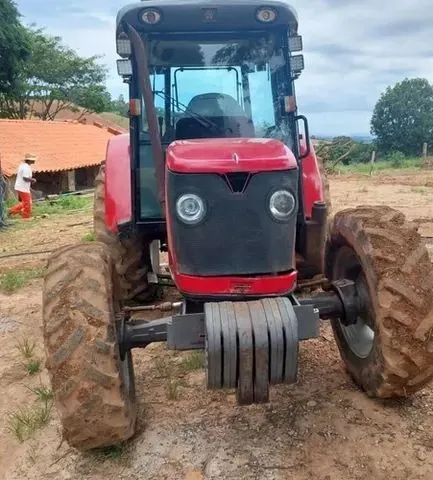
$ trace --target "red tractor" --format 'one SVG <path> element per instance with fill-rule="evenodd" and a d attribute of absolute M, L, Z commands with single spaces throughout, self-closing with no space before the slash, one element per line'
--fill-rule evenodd
<path fill-rule="evenodd" d="M 270 385 L 297 382 L 298 343 L 318 336 L 320 320 L 330 319 L 343 360 L 356 383 L 370 395 L 383 398 L 409 395 L 426 385 L 433 376 L 433 274 L 429 257 L 417 230 L 402 214 L 388 207 L 361 207 L 337 213 L 331 222 L 327 222 L 329 202 L 322 169 L 310 141 L 307 120 L 297 112 L 294 83 L 304 66 L 296 12 L 282 0 L 235 0 L 231 1 L 153 0 L 122 8 L 117 23 L 118 69 L 130 91 L 130 133 L 109 141 L 106 162 L 96 182 L 95 225 L 98 242 L 60 249 L 50 258 L 44 289 L 44 332 L 48 367 L 65 437 L 72 446 L 84 450 L 118 443 L 134 435 L 136 416 L 132 350 L 165 341 L 169 349 L 205 349 L 208 388 L 236 390 L 239 404 L 268 402 Z M 147 302 L 159 298 L 162 284 L 175 284 L 183 299 L 179 313 L 152 321 L 139 316 Z M 316 284 L 321 275 L 320 290 L 306 297 L 303 286 Z M 168 252 L 169 271 L 160 267 L 159 252 Z"/>

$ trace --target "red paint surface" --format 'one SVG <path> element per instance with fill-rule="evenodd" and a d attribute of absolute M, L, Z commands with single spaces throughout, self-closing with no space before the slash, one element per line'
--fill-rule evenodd
<path fill-rule="evenodd" d="M 107 148 L 105 172 L 105 220 L 107 228 L 113 232 L 118 232 L 118 224 L 129 222 L 132 218 L 132 208 L 130 159 L 129 134 L 124 134 L 112 138 L 109 142 Z"/>
<path fill-rule="evenodd" d="M 319 201 L 324 201 L 324 191 L 317 158 L 313 145 L 311 145 L 311 150 L 308 156 L 301 160 L 302 164 L 303 189 L 304 203 L 304 213 L 307 218 L 311 218 L 314 202 Z M 306 152 L 305 141 L 301 146 L 301 155 Z"/>
<path fill-rule="evenodd" d="M 198 296 L 265 296 L 284 295 L 290 293 L 295 289 L 297 280 L 297 271 L 287 274 L 276 276 L 238 277 L 200 277 L 178 274 L 173 272 L 174 280 L 179 291 L 185 295 Z"/>
<path fill-rule="evenodd" d="M 167 167 L 172 171 L 180 173 L 198 173 L 255 172 L 285 170 L 297 168 L 296 160 L 290 149 L 278 140 L 270 139 L 223 138 L 221 139 L 207 139 L 175 141 L 168 147 L 166 157 Z"/>

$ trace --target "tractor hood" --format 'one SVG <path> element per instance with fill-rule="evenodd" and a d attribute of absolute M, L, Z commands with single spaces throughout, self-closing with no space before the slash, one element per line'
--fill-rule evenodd
<path fill-rule="evenodd" d="M 254 139 L 238 138 L 234 139 L 222 138 L 220 139 L 208 139 L 175 141 L 167 148 L 166 159 L 167 168 L 171 171 L 179 173 L 214 173 L 247 172 L 253 173 L 271 171 L 283 171 L 297 168 L 297 163 L 293 152 L 281 142 L 274 139 Z"/>

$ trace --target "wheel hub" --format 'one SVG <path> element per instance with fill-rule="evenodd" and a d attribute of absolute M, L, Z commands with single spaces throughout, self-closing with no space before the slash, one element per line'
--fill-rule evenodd
<path fill-rule="evenodd" d="M 333 274 L 334 278 L 341 278 L 346 279 L 333 282 L 334 289 L 339 296 L 344 306 L 344 314 L 340 317 L 339 321 L 342 333 L 352 353 L 361 359 L 367 358 L 371 352 L 373 348 L 375 336 L 374 323 L 371 306 L 370 294 L 361 263 L 353 250 L 347 247 L 342 247 L 338 252 L 335 261 L 335 266 Z"/>

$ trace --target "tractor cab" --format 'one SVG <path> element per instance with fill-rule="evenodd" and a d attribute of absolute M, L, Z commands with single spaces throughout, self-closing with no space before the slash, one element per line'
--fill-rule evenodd
<path fill-rule="evenodd" d="M 203 2 L 161 0 L 154 2 L 143 2 L 126 7 L 119 13 L 117 31 L 117 52 L 124 58 L 118 61 L 118 71 L 130 88 L 131 116 L 131 143 L 134 156 L 133 179 L 135 186 L 135 222 L 140 223 L 162 222 L 165 216 L 158 198 L 158 188 L 152 142 L 159 141 L 164 152 L 172 142 L 199 139 L 243 138 L 248 139 L 277 139 L 289 148 L 298 159 L 300 155 L 294 82 L 303 68 L 303 56 L 296 53 L 302 49 L 302 39 L 297 32 L 297 17 L 292 8 L 283 1 L 270 1 L 265 7 L 261 1 Z M 145 105 L 140 76 L 144 61 L 148 61 L 145 74 L 149 79 L 159 139 L 153 138 L 149 128 L 149 109 Z M 146 59 L 140 58 L 138 40 L 142 41 Z"/>

